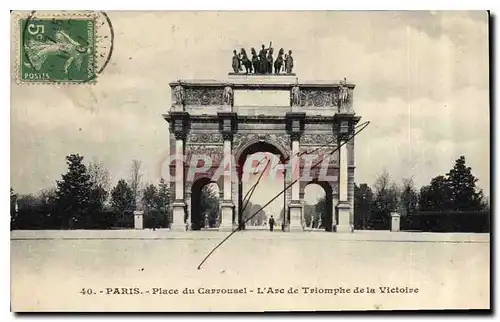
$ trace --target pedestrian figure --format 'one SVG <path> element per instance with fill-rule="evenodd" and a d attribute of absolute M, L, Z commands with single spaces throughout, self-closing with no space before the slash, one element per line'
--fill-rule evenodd
<path fill-rule="evenodd" d="M 271 216 L 269 220 L 269 225 L 271 233 L 272 232 L 274 228 L 275 222 L 275 221 L 272 215 Z"/>

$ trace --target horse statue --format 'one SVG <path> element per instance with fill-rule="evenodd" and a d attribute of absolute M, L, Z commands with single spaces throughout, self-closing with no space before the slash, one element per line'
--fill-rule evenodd
<path fill-rule="evenodd" d="M 284 61 L 283 57 L 284 53 L 284 49 L 282 47 L 279 51 L 278 55 L 274 63 L 274 68 L 275 74 L 279 74 L 281 70 Z"/>
<path fill-rule="evenodd" d="M 266 67 L 266 74 L 272 74 L 273 64 L 273 48 L 271 47 L 268 52 L 266 59 L 267 64 Z"/>
<path fill-rule="evenodd" d="M 254 73 L 257 73 L 259 70 L 259 58 L 254 47 L 251 48 L 252 61 L 253 69 Z"/>
<path fill-rule="evenodd" d="M 245 68 L 245 73 L 248 74 L 252 72 L 252 63 L 248 58 L 246 52 L 244 48 L 241 48 L 240 55 L 240 59 L 241 63 Z"/>

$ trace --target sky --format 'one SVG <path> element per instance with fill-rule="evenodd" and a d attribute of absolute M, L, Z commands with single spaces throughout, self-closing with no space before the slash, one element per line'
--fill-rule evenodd
<path fill-rule="evenodd" d="M 133 159 L 141 160 L 144 181 L 156 183 L 161 175 L 158 164 L 169 149 L 168 126 L 161 115 L 169 110 L 171 103 L 170 82 L 179 79 L 226 79 L 231 67 L 232 50 L 243 47 L 248 49 L 273 42 L 273 47 L 292 49 L 294 57 L 294 70 L 300 81 L 329 80 L 337 81 L 345 77 L 356 86 L 354 93 L 354 109 L 363 121 L 370 121 L 370 126 L 356 138 L 356 182 L 372 185 L 379 174 L 386 170 L 397 183 L 411 176 L 417 187 L 428 184 L 431 178 L 448 172 L 458 157 L 464 155 L 485 194 L 490 195 L 489 178 L 490 174 L 488 29 L 486 12 L 383 12 L 108 12 L 115 34 L 114 49 L 110 62 L 99 76 L 96 84 L 55 86 L 47 84 L 33 86 L 16 84 L 13 77 L 11 89 L 11 185 L 18 193 L 28 193 L 51 187 L 66 169 L 65 156 L 71 153 L 80 153 L 88 161 L 96 157 L 110 170 L 112 184 L 128 177 Z M 252 200 L 262 204 L 269 200 L 269 191 L 280 191 L 282 184 L 266 182 Z M 305 198 L 311 202 L 318 198 L 319 190 L 314 190 Z M 12 46 L 11 56 L 15 57 L 18 48 Z M 16 65 L 12 58 L 12 71 Z"/>

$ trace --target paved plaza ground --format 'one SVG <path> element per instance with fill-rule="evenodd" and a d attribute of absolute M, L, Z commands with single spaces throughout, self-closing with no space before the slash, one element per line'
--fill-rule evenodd
<path fill-rule="evenodd" d="M 17 311 L 52 310 L 87 311 L 231 311 L 294 310 L 333 310 L 443 308 L 488 308 L 490 299 L 490 234 L 395 233 L 358 231 L 353 233 L 304 232 L 298 233 L 255 231 L 237 232 L 225 243 L 198 270 L 198 265 L 213 248 L 229 234 L 215 231 L 178 233 L 165 230 L 118 230 L 110 231 L 11 231 L 11 286 L 12 310 Z M 418 289 L 418 293 L 382 293 L 380 287 L 392 287 Z M 245 290 L 246 294 L 206 294 L 207 289 L 236 289 Z M 376 290 L 375 294 L 353 293 L 356 287 Z M 270 294 L 268 288 L 283 289 L 286 294 Z M 307 286 L 312 290 L 316 287 L 321 294 L 307 294 Z M 185 288 L 192 288 L 195 294 L 181 294 Z M 115 294 L 124 292 L 124 288 L 140 294 Z M 300 290 L 295 294 L 287 293 L 290 288 Z M 83 288 L 92 295 L 79 294 Z M 327 292 L 336 289 L 337 295 Z"/>

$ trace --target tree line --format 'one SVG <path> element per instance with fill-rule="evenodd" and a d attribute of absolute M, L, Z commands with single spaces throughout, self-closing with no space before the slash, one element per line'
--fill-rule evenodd
<path fill-rule="evenodd" d="M 483 195 L 483 191 L 476 186 L 477 179 L 472 173 L 471 168 L 466 165 L 465 156 L 460 156 L 455 162 L 454 166 L 446 174 L 433 177 L 429 184 L 417 189 L 412 178 L 405 179 L 399 184 L 391 180 L 390 175 L 385 171 L 376 179 L 373 189 L 365 183 L 354 186 L 354 200 L 355 225 L 357 229 L 388 229 L 392 211 L 402 215 L 402 224 L 408 223 L 412 218 L 422 218 L 426 220 L 445 221 L 452 221 L 466 214 L 470 218 L 461 220 L 478 221 L 480 213 L 489 218 L 489 202 Z M 428 216 L 425 219 L 424 215 L 433 215 L 433 217 Z"/>
<path fill-rule="evenodd" d="M 146 227 L 168 227 L 170 220 L 169 207 L 170 201 L 169 184 L 162 179 L 156 184 L 142 182 L 141 161 L 133 159 L 129 177 L 120 179 L 114 187 L 110 187 L 110 174 L 102 163 L 95 159 L 85 165 L 83 156 L 72 154 L 66 157 L 68 169 L 56 183 L 56 188 L 42 190 L 37 194 L 16 194 L 11 187 L 11 229 L 73 229 L 123 227 L 133 227 L 133 210 L 144 210 Z M 367 183 L 354 186 L 354 224 L 356 229 L 388 229 L 392 212 L 397 212 L 404 218 L 410 218 L 420 214 L 433 213 L 442 213 L 446 214 L 467 213 L 488 212 L 489 219 L 489 203 L 480 189 L 476 186 L 477 178 L 473 176 L 471 168 L 466 165 L 465 157 L 461 156 L 449 172 L 431 179 L 430 183 L 418 190 L 411 178 L 405 179 L 399 184 L 390 179 L 390 175 L 385 171 L 378 176 L 372 188 Z M 208 184 L 202 188 L 199 206 L 200 213 L 198 226 L 203 227 L 207 217 L 209 227 L 217 227 L 219 212 L 219 204 L 218 195 Z M 326 200 L 324 196 L 313 205 L 305 203 L 303 210 L 305 225 L 310 228 L 324 228 L 326 221 Z M 268 217 L 264 209 L 249 220 L 248 225 L 262 226 Z M 242 215 L 244 222 L 261 208 L 260 206 L 249 202 Z M 284 209 L 282 209 L 276 220 L 284 219 Z M 477 220 L 477 217 L 468 220 Z"/>
<path fill-rule="evenodd" d="M 61 179 L 56 181 L 56 187 L 42 190 L 37 194 L 16 194 L 11 187 L 11 229 L 75 229 L 98 228 L 110 228 L 114 226 L 133 227 L 133 210 L 144 210 L 146 217 L 146 222 L 151 226 L 167 226 L 169 219 L 168 212 L 170 200 L 168 183 L 161 179 L 157 185 L 151 183 L 147 184 L 142 182 L 141 164 L 140 160 L 133 160 L 129 179 L 120 179 L 114 187 L 110 188 L 110 178 L 109 171 L 96 158 L 87 164 L 83 162 L 84 158 L 78 154 L 72 154 L 65 157 L 68 169 Z"/>

